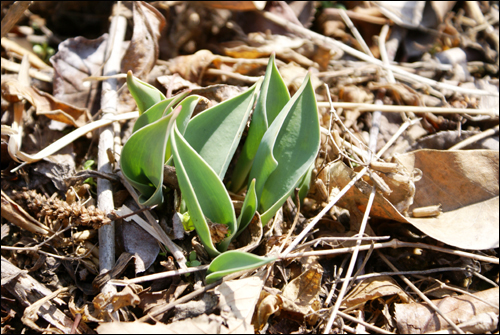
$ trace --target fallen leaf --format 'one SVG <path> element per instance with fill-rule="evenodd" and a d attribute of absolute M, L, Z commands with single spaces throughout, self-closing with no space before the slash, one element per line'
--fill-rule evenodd
<path fill-rule="evenodd" d="M 227 320 L 227 327 L 221 328 L 221 333 L 236 333 L 254 334 L 254 328 L 251 322 L 253 314 L 263 286 L 263 280 L 257 276 L 253 276 L 244 279 L 225 281 L 215 289 L 215 292 L 221 293 L 219 307 L 221 311 L 221 315 Z"/>
<path fill-rule="evenodd" d="M 440 241 L 460 248 L 481 250 L 499 247 L 499 155 L 498 151 L 483 150 L 453 151 L 421 150 L 415 152 L 398 156 L 397 160 L 409 170 L 416 168 L 421 170 L 423 174 L 422 179 L 415 183 L 416 192 L 412 208 L 441 204 L 443 213 L 436 218 L 407 218 L 407 221 L 423 232 Z"/>
<path fill-rule="evenodd" d="M 407 303 L 412 300 L 404 290 L 398 285 L 394 279 L 389 276 L 381 276 L 379 277 L 370 278 L 360 282 L 344 299 L 342 307 L 352 307 L 368 301 L 387 296 L 398 295 L 400 300 L 404 303 Z"/>
<path fill-rule="evenodd" d="M 97 332 L 100 334 L 213 334 L 220 333 L 220 330 L 224 321 L 222 317 L 214 315 L 206 316 L 208 315 L 204 314 L 192 319 L 188 319 L 168 324 L 158 323 L 154 325 L 138 321 L 132 322 L 119 322 L 101 323 L 97 328 Z"/>
<path fill-rule="evenodd" d="M 2 189 L 1 196 L 1 216 L 5 219 L 21 228 L 25 229 L 31 232 L 43 235 L 47 235 L 49 232 L 49 228 L 43 224 L 36 220 L 21 207 L 7 196 Z"/>
<path fill-rule="evenodd" d="M 140 299 L 137 293 L 143 289 L 137 284 L 133 289 L 130 285 L 123 288 L 123 290 L 115 294 L 111 299 L 111 303 L 113 307 L 114 312 L 121 308 L 129 306 L 135 307 L 140 303 Z"/>
<path fill-rule="evenodd" d="M 186 319 L 191 319 L 203 314 L 209 314 L 216 308 L 219 303 L 219 299 L 217 295 L 213 294 L 204 294 L 200 300 L 194 300 L 175 306 L 174 311 L 175 314 L 171 322 L 175 322 Z"/>
<path fill-rule="evenodd" d="M 260 297 L 258 302 L 256 306 L 256 310 L 252 320 L 252 324 L 253 324 L 256 330 L 262 330 L 264 326 L 267 322 L 270 316 L 280 311 L 282 307 L 283 302 L 281 298 L 277 295 L 272 294 L 266 291 L 261 291 Z"/>
<path fill-rule="evenodd" d="M 165 18 L 156 8 L 145 2 L 134 2 L 133 15 L 134 27 L 132 38 L 125 54 L 122 60 L 121 67 L 123 73 L 127 73 L 130 69 L 137 78 L 144 79 L 154 66 L 159 56 L 159 47 L 158 42 L 160 35 L 166 24 Z"/>
<path fill-rule="evenodd" d="M 89 40 L 81 36 L 65 40 L 59 46 L 58 51 L 50 60 L 54 68 L 54 78 L 53 93 L 55 97 L 73 105 L 87 108 L 91 111 L 92 115 L 97 112 L 100 107 L 98 101 L 99 100 L 98 91 L 99 82 L 82 81 L 87 77 L 101 74 L 108 34 L 105 34 L 97 39 Z"/>
<path fill-rule="evenodd" d="M 322 267 L 316 266 L 317 267 L 312 267 L 290 282 L 286 285 L 281 296 L 283 303 L 282 309 L 291 312 L 299 313 L 305 316 L 319 309 L 321 305 L 319 301 L 319 294 L 321 290 L 321 283 L 323 271 Z M 314 314 L 308 317 L 308 323 L 313 324 L 317 321 L 318 315 Z"/>
<path fill-rule="evenodd" d="M 123 245 L 124 251 L 135 255 L 134 261 L 135 263 L 135 273 L 137 274 L 145 271 L 153 264 L 157 257 L 160 250 L 159 245 L 154 237 L 144 230 L 137 224 L 134 222 L 126 222 L 134 219 L 125 218 L 121 225 L 118 225 L 117 229 L 117 233 L 121 238 Z"/>
<path fill-rule="evenodd" d="M 404 166 L 410 177 L 418 169 L 422 171 L 423 176 L 420 181 L 415 183 L 416 190 L 412 208 L 422 207 L 441 204 L 443 213 L 435 218 L 411 218 L 403 216 L 387 199 L 377 192 L 370 215 L 413 225 L 426 234 L 440 241 L 460 248 L 478 250 L 497 248 L 499 244 L 499 225 L 498 151 L 481 150 L 459 151 L 420 150 L 397 156 L 396 161 Z M 337 202 L 339 206 L 349 209 L 352 217 L 355 208 L 362 212 L 366 209 L 366 205 L 371 188 L 367 182 L 360 180 Z M 330 187 L 343 188 L 354 177 L 354 172 L 341 162 L 336 162 L 327 168 L 327 174 L 324 181 L 328 180 Z"/>
<path fill-rule="evenodd" d="M 15 102 L 23 98 L 30 102 L 36 109 L 37 115 L 44 115 L 51 119 L 71 125 L 75 127 L 79 127 L 85 125 L 90 119 L 87 109 L 75 107 L 60 100 L 47 93 L 40 91 L 33 87 L 29 87 L 22 84 L 16 80 L 10 80 L 2 84 L 2 97 L 11 102 Z"/>
<path fill-rule="evenodd" d="M 498 287 L 476 293 L 474 295 L 494 305 L 492 306 L 488 305 L 477 299 L 468 295 L 461 295 L 454 297 L 449 297 L 432 301 L 442 312 L 456 324 L 461 323 L 483 313 L 491 312 L 498 313 L 499 289 Z M 437 331 L 443 329 L 448 328 L 449 324 L 439 315 L 433 311 L 430 307 L 425 304 L 419 303 L 411 303 L 409 304 L 395 304 L 395 316 L 399 333 L 414 334 L 418 334 Z"/>

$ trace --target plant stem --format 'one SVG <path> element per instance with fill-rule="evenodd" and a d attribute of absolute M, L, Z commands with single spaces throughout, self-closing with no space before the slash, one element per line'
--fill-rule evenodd
<path fill-rule="evenodd" d="M 116 15 L 119 4 L 113 8 L 114 13 L 111 21 L 110 34 L 108 41 L 104 62 L 103 75 L 111 75 L 121 71 L 121 54 L 122 44 L 124 40 L 127 24 L 127 20 L 124 16 Z M 110 224 L 104 226 L 99 229 L 99 265 L 101 274 L 113 268 L 115 261 L 115 230 L 114 221 Z M 112 167 L 107 154 L 108 149 L 114 150 L 114 133 L 112 124 L 101 129 L 99 137 L 97 166 L 99 172 L 112 174 Z M 116 79 L 112 78 L 102 82 L 101 108 L 103 112 L 103 118 L 109 115 L 112 116 L 116 114 L 118 101 L 117 96 L 118 83 Z M 109 214 L 114 208 L 112 185 L 109 180 L 101 178 L 97 180 L 97 205 L 104 213 Z M 116 286 L 105 284 L 102 289 L 103 294 L 112 294 L 116 293 Z"/>

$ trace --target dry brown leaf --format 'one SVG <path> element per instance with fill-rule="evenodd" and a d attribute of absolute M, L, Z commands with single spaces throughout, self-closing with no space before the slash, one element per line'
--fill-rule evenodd
<path fill-rule="evenodd" d="M 467 295 L 463 295 L 436 300 L 432 301 L 444 314 L 457 324 L 467 321 L 480 314 L 490 312 L 498 313 L 499 289 L 498 287 L 476 293 L 474 295 L 487 301 L 497 307 L 490 306 L 474 298 Z M 449 324 L 440 316 L 435 313 L 432 309 L 425 304 L 417 303 L 409 304 L 395 304 L 395 316 L 399 332 L 409 334 L 417 334 L 436 331 L 442 329 L 448 328 Z"/>
<path fill-rule="evenodd" d="M 154 66 L 159 55 L 159 47 L 158 42 L 160 35 L 166 24 L 165 17 L 153 7 L 145 2 L 134 2 L 133 18 L 134 22 L 134 29 L 132 38 L 125 54 L 122 60 L 121 67 L 123 73 L 127 73 L 129 70 L 133 72 L 135 76 L 144 79 Z"/>
<path fill-rule="evenodd" d="M 109 35 L 106 34 L 94 40 L 89 40 L 83 37 L 70 38 L 64 41 L 59 45 L 58 52 L 50 59 L 55 71 L 54 78 L 53 93 L 55 97 L 73 105 L 80 107 L 87 107 L 93 115 L 99 108 L 97 101 L 98 97 L 97 94 L 98 82 L 84 82 L 83 80 L 90 76 L 100 75 L 107 41 Z"/>
<path fill-rule="evenodd" d="M 44 225 L 36 220 L 30 215 L 21 207 L 7 196 L 2 189 L 1 194 L 1 216 L 5 219 L 11 223 L 16 225 L 21 228 L 25 229 L 31 232 L 43 235 L 47 235 L 50 229 Z"/>
<path fill-rule="evenodd" d="M 94 40 L 88 40 L 82 37 L 71 38 L 61 43 L 58 51 L 51 59 L 55 71 L 54 82 L 54 96 L 64 101 L 80 107 L 87 107 L 94 114 L 99 110 L 98 97 L 98 87 L 100 83 L 96 81 L 83 81 L 87 77 L 100 75 L 105 57 L 105 51 L 108 38 L 108 33 Z M 154 66 L 159 54 L 158 41 L 161 31 L 165 25 L 165 19 L 155 8 L 143 2 L 134 2 L 133 16 L 134 20 L 134 30 L 132 38 L 122 60 L 121 66 L 123 74 L 130 70 L 137 76 L 144 79 Z M 133 100 L 125 89 L 120 95 L 121 102 L 118 107 L 119 112 L 131 111 Z M 121 84 L 125 81 L 121 80 Z"/>
<path fill-rule="evenodd" d="M 269 293 L 266 291 L 261 291 L 259 301 L 257 304 L 254 316 L 252 322 L 256 330 L 260 330 L 264 327 L 268 320 L 270 316 L 280 311 L 283 303 L 281 298 L 279 296 Z"/>
<path fill-rule="evenodd" d="M 263 229 L 261 220 L 259 215 L 257 211 L 249 224 L 245 229 L 238 237 L 236 241 L 237 250 L 242 251 L 249 252 L 255 249 L 260 243 L 262 239 L 263 233 Z"/>
<path fill-rule="evenodd" d="M 249 33 L 246 43 L 240 42 L 237 46 L 235 42 L 230 42 L 227 47 L 223 47 L 223 50 L 226 55 L 236 58 L 254 58 L 269 57 L 274 51 L 279 59 L 288 61 L 292 61 L 306 68 L 313 67 L 317 67 L 317 64 L 310 60 L 314 54 L 315 48 L 312 42 L 302 38 L 296 37 L 289 37 L 282 35 L 267 35 L 263 33 Z"/>
<path fill-rule="evenodd" d="M 360 282 L 345 298 L 342 306 L 348 308 L 368 301 L 387 296 L 398 295 L 400 300 L 404 303 L 407 303 L 412 300 L 396 282 L 391 276 L 381 276 L 379 277 L 370 278 Z"/>
<path fill-rule="evenodd" d="M 414 152 L 398 156 L 397 160 L 409 170 L 416 168 L 420 169 L 423 174 L 422 179 L 415 183 L 416 191 L 413 208 L 441 204 L 443 212 L 438 218 L 407 218 L 408 222 L 435 239 L 451 245 L 466 249 L 474 249 L 481 250 L 499 247 L 499 155 L 498 151 L 483 150 L 453 151 L 420 150 Z"/>
<path fill-rule="evenodd" d="M 257 276 L 253 276 L 248 278 L 224 282 L 214 290 L 220 293 L 220 300 L 219 307 L 221 311 L 221 316 L 225 318 L 228 326 L 221 329 L 221 333 L 239 333 L 254 334 L 254 328 L 251 322 L 253 314 L 263 286 L 263 280 Z"/>
<path fill-rule="evenodd" d="M 281 296 L 283 303 L 283 309 L 292 312 L 299 313 L 305 316 L 319 309 L 321 305 L 319 301 L 319 294 L 321 290 L 321 284 L 323 269 L 317 265 L 316 267 L 312 267 L 286 285 Z M 313 314 L 307 318 L 309 324 L 313 324 L 317 321 L 318 315 Z"/>
<path fill-rule="evenodd" d="M 335 195 L 336 189 L 340 190 L 344 187 L 354 178 L 355 172 L 348 167 L 342 162 L 335 162 L 324 169 L 325 173 L 320 176 L 325 185 L 329 185 L 328 191 Z M 351 212 L 351 216 L 359 210 L 364 211 L 371 189 L 371 187 L 366 181 L 360 180 L 338 201 L 337 205 L 347 209 Z M 408 222 L 391 203 L 377 191 L 370 214 L 373 217 L 377 217 L 395 220 L 401 222 Z M 402 193 L 396 203 L 407 201 L 411 201 L 412 197 L 412 193 Z"/>
<path fill-rule="evenodd" d="M 76 107 L 61 101 L 49 94 L 38 90 L 38 89 L 26 86 L 15 80 L 11 80 L 3 83 L 2 86 L 2 96 L 7 100 L 11 102 L 16 102 L 23 98 L 29 101 L 36 109 L 37 115 L 44 115 L 51 119 L 71 125 L 75 127 L 79 127 L 85 125 L 90 119 L 87 109 Z"/>
<path fill-rule="evenodd" d="M 129 306 L 135 307 L 140 303 L 140 299 L 136 291 L 130 286 L 126 286 L 123 290 L 115 294 L 111 299 L 111 303 L 113 306 L 113 311 L 116 311 L 121 308 Z M 143 289 L 137 285 L 139 290 Z"/>
<path fill-rule="evenodd" d="M 191 319 L 203 314 L 209 314 L 216 308 L 219 303 L 219 299 L 217 295 L 213 294 L 209 294 L 205 293 L 200 300 L 192 300 L 185 303 L 176 305 L 174 308 L 174 312 L 175 314 L 172 320 L 172 322 L 180 321 L 186 319 Z"/>
<path fill-rule="evenodd" d="M 426 234 L 440 241 L 460 248 L 481 250 L 499 247 L 499 228 L 498 151 L 481 150 L 459 151 L 420 150 L 410 153 L 397 156 L 396 161 L 403 165 L 409 178 L 417 168 L 423 172 L 423 178 L 415 184 L 416 190 L 414 200 L 409 186 L 405 197 L 401 201 L 413 202 L 413 208 L 442 204 L 443 214 L 435 218 L 406 218 L 385 198 L 377 192 L 370 215 L 413 225 Z M 356 209 L 364 212 L 371 186 L 361 179 L 339 200 L 338 205 L 350 210 L 352 216 Z M 341 189 L 353 178 L 354 172 L 341 162 L 336 162 L 327 168 L 323 180 L 324 184 Z"/>
<path fill-rule="evenodd" d="M 200 50 L 193 54 L 194 55 L 180 56 L 175 58 L 169 62 L 169 69 L 171 73 L 177 73 L 183 78 L 193 83 L 199 83 L 204 72 L 209 65 L 213 62 L 216 57 L 208 50 Z"/>
<path fill-rule="evenodd" d="M 220 330 L 224 321 L 222 317 L 214 315 L 208 316 L 204 314 L 192 319 L 188 319 L 172 323 L 167 325 L 162 323 L 158 323 L 154 325 L 138 321 L 132 322 L 119 322 L 101 323 L 97 328 L 97 332 L 100 334 L 213 334 L 220 333 Z"/>
<path fill-rule="evenodd" d="M 135 273 L 137 274 L 146 270 L 153 264 L 156 259 L 160 249 L 156 239 L 134 222 L 128 222 L 127 218 L 119 225 L 117 225 L 117 236 L 121 236 L 122 246 L 124 251 L 135 255 Z"/>

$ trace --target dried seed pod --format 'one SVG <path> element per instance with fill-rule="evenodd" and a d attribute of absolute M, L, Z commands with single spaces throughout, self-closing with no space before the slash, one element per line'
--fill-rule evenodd
<path fill-rule="evenodd" d="M 413 217 L 419 218 L 426 217 L 435 217 L 439 216 L 442 212 L 441 208 L 441 204 L 437 205 L 435 205 L 424 207 L 416 208 L 412 210 Z"/>
<path fill-rule="evenodd" d="M 69 203 L 59 199 L 54 195 L 49 199 L 33 190 L 19 192 L 13 192 L 12 197 L 18 201 L 20 205 L 25 206 L 30 212 L 34 214 L 40 219 L 44 219 L 52 223 L 53 227 L 64 225 L 67 226 L 70 222 L 79 225 L 90 225 L 94 228 L 97 229 L 104 225 L 108 224 L 112 221 L 102 211 L 92 206 L 88 208 L 78 202 Z"/>

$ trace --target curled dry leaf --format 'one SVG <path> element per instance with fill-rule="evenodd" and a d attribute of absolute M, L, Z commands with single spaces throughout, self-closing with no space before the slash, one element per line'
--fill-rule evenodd
<path fill-rule="evenodd" d="M 407 218 L 407 221 L 431 237 L 448 244 L 466 249 L 476 249 L 481 250 L 493 248 L 498 248 L 499 244 L 499 155 L 498 151 L 482 150 L 458 151 L 421 150 L 398 156 L 397 160 L 409 170 L 416 168 L 420 169 L 423 174 L 422 179 L 415 183 L 416 191 L 413 208 L 441 204 L 443 213 L 435 218 Z"/>
<path fill-rule="evenodd" d="M 206 69 L 213 61 L 216 57 L 208 50 L 200 50 L 192 55 L 181 56 L 174 58 L 169 64 L 169 69 L 171 73 L 177 73 L 183 78 L 193 83 L 199 83 L 203 74 Z"/>
<path fill-rule="evenodd" d="M 165 17 L 152 6 L 144 2 L 134 2 L 133 18 L 134 22 L 134 28 L 133 35 L 121 64 L 122 72 L 127 73 L 130 69 L 135 76 L 144 79 L 146 75 L 150 72 L 159 56 L 159 47 L 158 42 L 160 35 L 166 24 Z"/>
<path fill-rule="evenodd" d="M 483 302 L 468 295 L 461 295 L 454 297 L 449 297 L 432 301 L 444 314 L 457 324 L 463 322 L 481 314 L 491 312 L 498 313 L 499 289 L 498 287 L 476 293 L 474 295 L 492 304 L 493 306 L 488 305 Z M 443 329 L 449 328 L 449 325 L 441 316 L 436 314 L 432 309 L 425 304 L 419 303 L 412 303 L 410 304 L 395 304 L 395 316 L 399 332 L 403 334 L 418 334 L 437 331 Z"/>
<path fill-rule="evenodd" d="M 68 39 L 59 45 L 59 51 L 50 59 L 55 71 L 54 82 L 54 96 L 66 102 L 76 106 L 89 108 L 93 114 L 97 112 L 99 107 L 98 98 L 98 91 L 99 81 L 83 81 L 90 76 L 97 76 L 101 74 L 103 62 L 105 58 L 105 51 L 108 38 L 108 33 L 94 40 L 89 40 L 81 36 Z M 137 76 L 144 79 L 151 70 L 158 58 L 159 52 L 158 41 L 161 31 L 165 25 L 165 19 L 157 10 L 148 4 L 142 2 L 134 3 L 134 10 L 133 14 L 134 24 L 133 36 L 125 53 L 121 66 L 124 73 L 130 70 Z M 128 107 L 133 101 L 127 96 L 128 92 L 124 91 L 120 96 L 121 103 L 117 106 L 120 112 L 130 111 L 132 106 Z"/>
<path fill-rule="evenodd" d="M 214 290 L 220 293 L 220 300 L 219 307 L 221 311 L 221 315 L 227 320 L 227 327 L 221 328 L 221 333 L 239 333 L 254 334 L 254 328 L 251 323 L 252 318 L 256 304 L 259 298 L 263 285 L 263 280 L 258 276 L 254 276 L 243 279 L 235 280 L 224 282 Z"/>
<path fill-rule="evenodd" d="M 30 215 L 20 206 L 15 202 L 8 197 L 2 190 L 1 193 L 1 216 L 10 222 L 18 226 L 31 232 L 43 235 L 47 235 L 49 231 L 49 228 L 36 220 Z"/>
<path fill-rule="evenodd" d="M 151 235 L 134 222 L 126 222 L 135 219 L 130 217 L 125 219 L 121 224 L 117 225 L 117 234 L 121 235 L 124 251 L 135 255 L 135 273 L 137 274 L 145 271 L 154 263 L 160 250 L 157 240 Z"/>
<path fill-rule="evenodd" d="M 266 325 L 268 320 L 270 316 L 276 313 L 279 314 L 281 309 L 283 305 L 283 301 L 279 295 L 275 295 L 270 293 L 266 291 L 261 291 L 260 297 L 253 317 L 252 322 L 256 330 L 261 330 Z"/>
<path fill-rule="evenodd" d="M 123 290 L 115 294 L 111 299 L 111 303 L 113 307 L 113 311 L 117 311 L 121 308 L 129 306 L 135 307 L 140 303 L 140 299 L 138 295 L 142 289 L 139 285 L 135 285 L 135 287 L 127 286 L 123 288 Z"/>
<path fill-rule="evenodd" d="M 306 68 L 313 67 L 318 67 L 318 64 L 310 59 L 321 60 L 322 64 L 329 61 L 330 54 L 324 59 L 317 57 L 322 54 L 323 49 L 316 46 L 309 40 L 297 37 L 289 37 L 282 35 L 268 35 L 260 33 L 249 33 L 247 42 L 230 42 L 222 49 L 226 55 L 236 58 L 253 58 L 269 57 L 274 51 L 278 58 L 283 60 L 292 61 Z"/>
<path fill-rule="evenodd" d="M 390 201 L 379 193 L 376 194 L 370 215 L 413 225 L 426 234 L 440 241 L 460 248 L 481 250 L 499 247 L 499 225 L 498 151 L 482 150 L 458 151 L 419 150 L 414 152 L 397 156 L 395 161 L 402 165 L 407 181 L 402 184 L 395 178 L 391 181 L 385 176 L 386 183 L 393 182 L 389 186 L 394 190 L 399 188 L 399 192 L 392 192 L 400 197 Z M 361 179 L 339 200 L 338 205 L 350 210 L 352 216 L 356 209 L 364 212 L 371 186 Z M 334 188 L 342 189 L 354 176 L 354 172 L 342 162 L 336 162 L 324 169 L 325 174 L 319 176 L 326 185 L 330 185 L 329 192 Z M 395 206 L 401 207 L 406 202 L 406 208 L 413 203 L 413 208 L 441 204 L 444 213 L 434 218 L 411 218 L 403 216 Z M 424 176 L 418 182 L 416 176 L 419 169 Z M 415 186 L 410 185 L 415 181 Z"/>
<path fill-rule="evenodd" d="M 97 39 L 89 40 L 83 37 L 77 37 L 68 39 L 62 42 L 59 46 L 58 51 L 50 60 L 54 68 L 53 95 L 57 98 L 67 103 L 80 107 L 88 107 L 92 114 L 98 111 L 98 82 L 84 82 L 83 80 L 89 76 L 100 75 L 107 41 L 109 35 L 105 34 Z"/>
<path fill-rule="evenodd" d="M 254 216 L 248 226 L 240 234 L 235 241 L 236 241 L 237 250 L 242 251 L 249 252 L 253 250 L 260 244 L 263 234 L 263 228 L 259 213 L 255 212 Z"/>
<path fill-rule="evenodd" d="M 319 294 L 321 290 L 321 283 L 323 270 L 319 265 L 315 267 L 312 267 L 287 284 L 283 290 L 283 293 L 281 297 L 283 301 L 283 310 L 291 312 L 299 313 L 305 316 L 319 309 L 321 305 L 319 298 Z M 315 324 L 318 318 L 318 315 L 314 314 L 306 318 L 309 324 Z"/>
<path fill-rule="evenodd" d="M 394 279 L 389 276 L 379 276 L 381 277 L 370 278 L 362 281 L 346 296 L 341 307 L 352 307 L 362 303 L 382 297 L 398 295 L 400 302 L 407 303 L 413 299 L 398 285 Z"/>
<path fill-rule="evenodd" d="M 83 108 L 79 108 L 59 100 L 48 93 L 42 92 L 35 88 L 25 86 L 16 80 L 11 80 L 2 84 L 2 97 L 11 102 L 16 102 L 23 98 L 29 101 L 36 109 L 37 115 L 44 115 L 51 119 L 71 125 L 75 127 L 79 127 L 84 125 L 89 121 L 90 117 L 87 109 Z"/>

